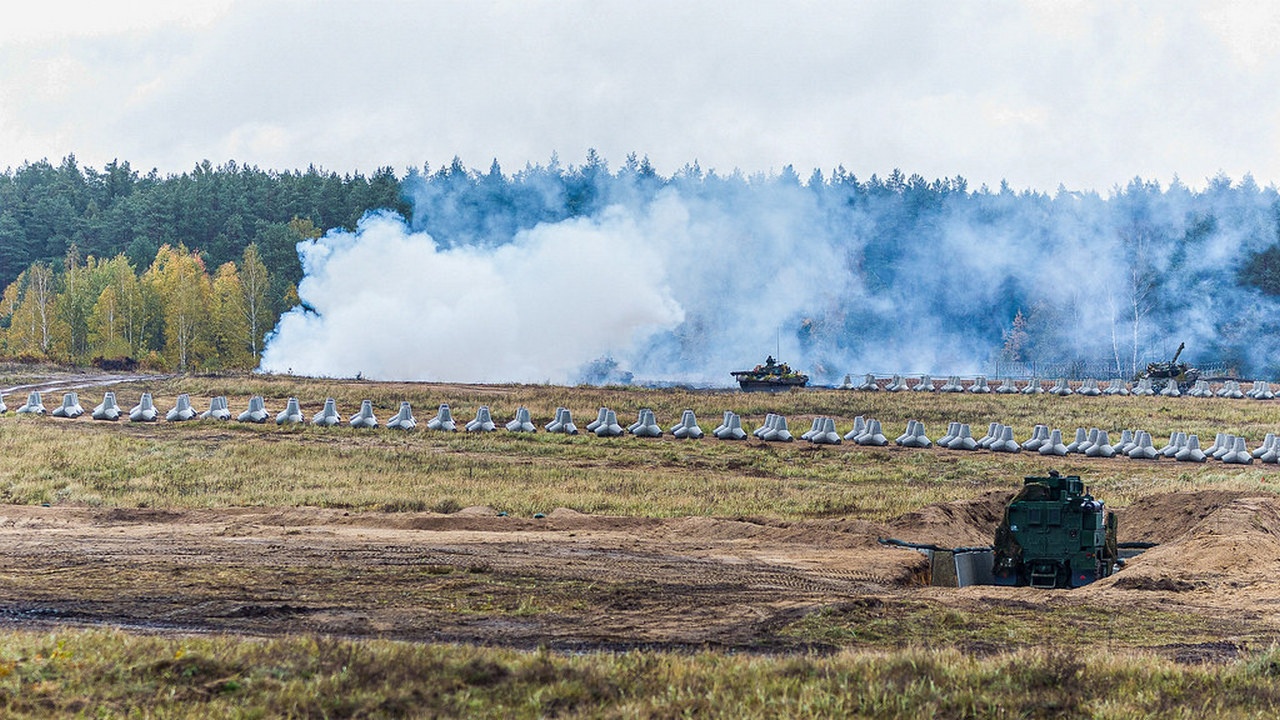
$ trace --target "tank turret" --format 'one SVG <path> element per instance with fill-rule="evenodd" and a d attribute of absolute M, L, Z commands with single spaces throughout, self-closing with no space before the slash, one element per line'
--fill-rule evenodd
<path fill-rule="evenodd" d="M 804 387 L 810 379 L 807 375 L 794 370 L 785 363 L 778 363 L 773 356 L 768 356 L 764 365 L 757 365 L 751 370 L 732 371 L 731 375 L 737 380 L 744 391 L 780 391 L 787 390 L 793 387 Z"/>

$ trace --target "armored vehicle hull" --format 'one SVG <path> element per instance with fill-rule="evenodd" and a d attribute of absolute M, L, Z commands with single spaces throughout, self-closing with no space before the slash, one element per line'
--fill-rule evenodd
<path fill-rule="evenodd" d="M 1079 476 L 1061 476 L 1055 470 L 1047 477 L 1026 477 L 1023 487 L 1010 503 L 997 530 L 994 549 L 993 580 L 998 585 L 1062 588 L 1079 587 L 1111 574 L 1117 566 L 1116 521 L 1114 513 L 1108 511 L 1103 503 L 1087 494 Z"/>

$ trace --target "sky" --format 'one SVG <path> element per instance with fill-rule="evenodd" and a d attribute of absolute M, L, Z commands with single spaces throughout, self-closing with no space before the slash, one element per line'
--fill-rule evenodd
<path fill-rule="evenodd" d="M 1237 180 L 1249 172 L 1260 185 L 1280 184 L 1280 3 L 1210 2 L 839 2 L 531 0 L 355 1 L 228 0 L 111 2 L 53 0 L 7 9 L 0 30 L 0 168 L 74 153 L 82 165 L 100 167 L 118 158 L 145 172 L 180 173 L 206 159 L 283 170 L 319 167 L 341 173 L 442 165 L 459 156 L 465 165 L 486 170 L 495 158 L 508 173 L 558 157 L 563 164 L 581 164 L 592 147 L 615 168 L 633 151 L 667 175 L 692 162 L 719 172 L 773 173 L 790 163 L 802 177 L 841 166 L 863 178 L 897 169 L 931 178 L 963 176 L 975 187 L 1007 180 L 1015 189 L 1107 191 L 1138 177 L 1199 187 L 1221 172 Z"/>

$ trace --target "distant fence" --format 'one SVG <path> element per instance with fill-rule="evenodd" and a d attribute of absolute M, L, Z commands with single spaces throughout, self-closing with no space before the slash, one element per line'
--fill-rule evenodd
<path fill-rule="evenodd" d="M 994 378 L 1033 378 L 1080 380 L 1088 378 L 1101 379 L 1121 378 L 1130 379 L 1144 371 L 1149 363 L 1167 361 L 1168 358 L 1152 358 L 1139 359 L 1136 371 L 1131 363 L 1122 363 L 1118 365 L 1114 360 L 1097 360 L 1093 361 L 1079 360 L 1067 362 L 1013 362 L 997 361 L 993 363 L 993 370 L 988 376 Z M 1197 367 L 1202 377 L 1225 377 L 1234 374 L 1224 363 L 1215 364 Z"/>

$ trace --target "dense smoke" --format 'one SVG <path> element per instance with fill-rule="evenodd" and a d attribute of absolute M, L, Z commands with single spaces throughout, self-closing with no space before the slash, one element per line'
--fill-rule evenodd
<path fill-rule="evenodd" d="M 412 174 L 403 184 L 415 207 L 411 223 L 386 214 L 367 217 L 354 233 L 336 231 L 299 247 L 306 275 L 298 290 L 304 306 L 284 316 L 264 356 L 263 369 L 320 375 L 456 381 L 574 382 L 601 379 L 583 369 L 604 357 L 642 381 L 728 384 L 730 370 L 751 366 L 773 353 L 827 383 L 854 372 L 991 373 L 996 361 L 1109 363 L 1124 373 L 1187 342 L 1187 360 L 1225 364 L 1243 373 L 1275 373 L 1280 303 L 1240 278 L 1254 258 L 1277 242 L 1277 192 L 1217 177 L 1202 192 L 1138 181 L 1110 193 L 971 191 L 961 178 L 931 182 L 898 174 L 861 181 L 841 170 L 803 182 L 788 168 L 773 176 L 715 175 L 692 166 L 665 180 L 632 159 L 614 174 L 594 155 L 579 168 L 534 167 L 507 178 L 496 166 L 486 175 L 454 165 L 432 174 Z"/>

